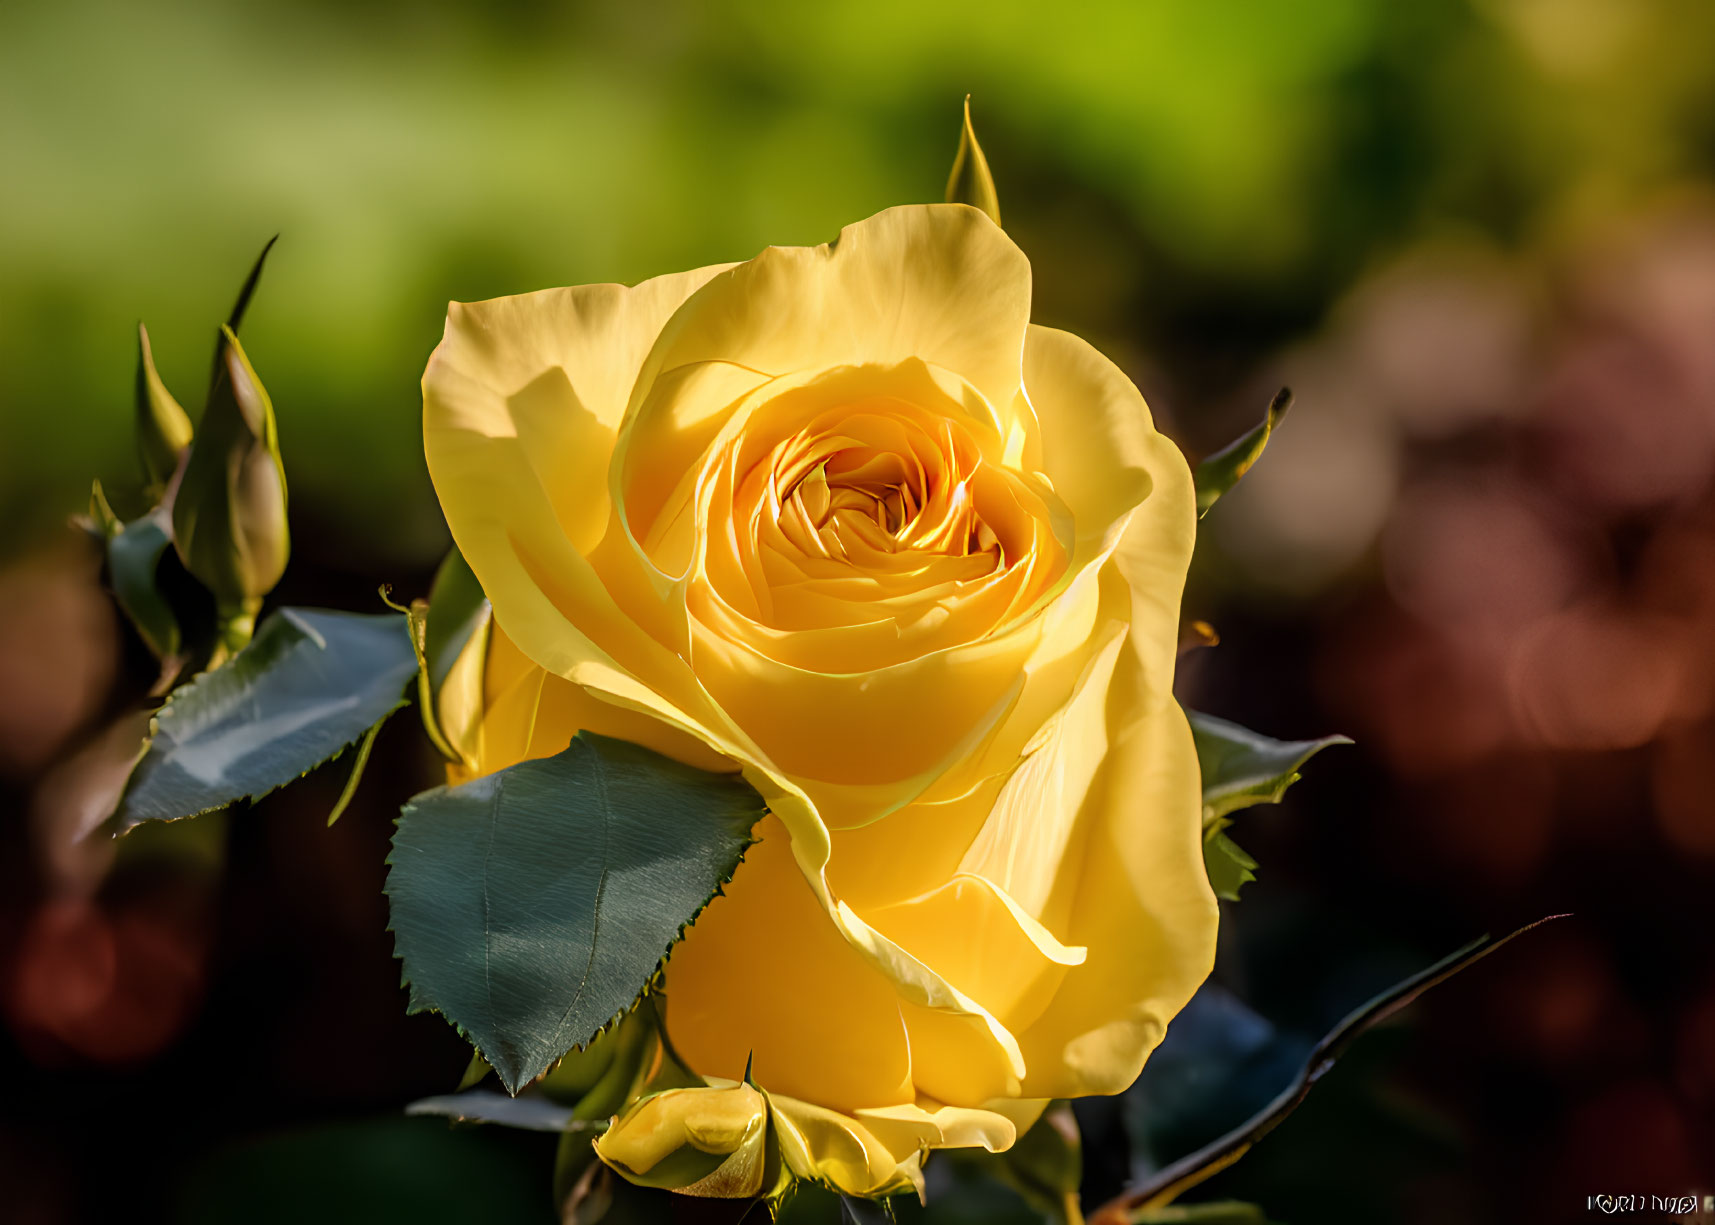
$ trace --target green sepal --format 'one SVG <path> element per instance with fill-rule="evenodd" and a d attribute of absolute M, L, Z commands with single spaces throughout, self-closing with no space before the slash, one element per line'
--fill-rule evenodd
<path fill-rule="evenodd" d="M 138 359 L 135 380 L 135 432 L 140 457 L 148 486 L 157 490 L 165 486 L 177 468 L 184 451 L 192 442 L 193 432 L 190 420 L 182 407 L 167 389 L 155 366 L 149 335 L 144 323 L 138 322 Z"/>
<path fill-rule="evenodd" d="M 438 690 L 481 621 L 488 603 L 486 595 L 462 554 L 455 548 L 448 553 L 437 570 L 429 594 L 425 639 L 426 671 L 433 686 Z"/>
<path fill-rule="evenodd" d="M 275 234 L 267 240 L 253 264 L 242 285 L 230 312 L 225 327 L 235 333 L 239 332 L 270 253 L 281 235 Z"/>
<path fill-rule="evenodd" d="M 1282 388 L 1269 403 L 1262 422 L 1233 442 L 1202 460 L 1195 468 L 1194 477 L 1197 510 L 1200 518 L 1247 473 L 1264 451 L 1272 433 L 1292 403 L 1293 396 L 1290 388 Z"/>
<path fill-rule="evenodd" d="M 188 817 L 259 797 L 298 778 L 358 740 L 404 703 L 403 693 L 416 668 L 403 621 L 391 614 L 373 616 L 285 607 L 266 619 L 252 641 L 231 659 L 176 690 L 151 722 L 151 737 L 112 818 L 119 833 L 146 820 Z"/>
<path fill-rule="evenodd" d="M 106 547 L 108 569 L 115 599 L 151 652 L 167 667 L 176 671 L 175 664 L 182 650 L 182 636 L 177 616 L 158 582 L 159 564 L 171 545 L 171 519 L 165 508 L 159 507 L 110 534 Z"/>
<path fill-rule="evenodd" d="M 94 479 L 92 485 L 86 521 L 78 521 L 74 516 L 74 522 L 105 541 L 118 532 L 123 524 L 111 506 L 100 480 Z"/>
<path fill-rule="evenodd" d="M 210 398 L 173 500 L 172 520 L 174 545 L 187 570 L 214 594 L 223 630 L 222 645 L 229 653 L 247 641 L 263 596 L 277 584 L 289 556 L 286 483 L 272 403 L 231 328 L 223 326 Z"/>
<path fill-rule="evenodd" d="M 410 1012 L 439 1011 L 474 1044 L 510 1092 L 517 1093 L 568 1051 L 586 1046 L 631 1008 L 656 975 L 670 948 L 735 871 L 765 808 L 759 795 L 738 776 L 698 770 L 636 745 L 585 732 L 554 757 L 527 761 L 472 781 L 423 793 L 407 804 L 397 822 L 386 889 Z"/>
<path fill-rule="evenodd" d="M 777 1212 L 779 1207 L 792 1192 L 797 1183 L 797 1179 L 786 1162 L 779 1138 L 778 1124 L 775 1110 L 770 1099 L 765 1147 L 764 1173 L 760 1198 L 770 1205 L 771 1213 Z M 750 1084 L 767 1098 L 768 1094 L 753 1083 L 747 1074 L 745 1083 Z"/>
<path fill-rule="evenodd" d="M 1235 843 L 1225 832 L 1230 823 L 1226 818 L 1218 818 L 1204 828 L 1204 856 L 1206 872 L 1216 897 L 1229 901 L 1239 901 L 1242 886 L 1255 880 L 1255 869 L 1259 866 L 1256 860 Z"/>
<path fill-rule="evenodd" d="M 462 1092 L 476 1086 L 492 1072 L 492 1068 L 480 1054 L 473 1051 L 471 1058 L 454 1092 Z"/>
<path fill-rule="evenodd" d="M 356 793 L 365 772 L 375 741 L 386 721 L 385 716 L 369 728 L 359 743 L 356 755 L 341 793 L 327 818 L 327 826 L 332 827 L 350 804 Z"/>
<path fill-rule="evenodd" d="M 964 104 L 963 119 L 959 143 L 946 188 L 946 202 L 967 204 L 986 213 L 997 225 L 1002 224 L 998 196 L 988 163 L 975 134 L 971 116 L 970 98 L 967 94 Z"/>
<path fill-rule="evenodd" d="M 485 593 L 457 548 L 451 550 L 438 568 L 427 599 L 414 601 L 408 611 L 419 664 L 419 706 L 426 734 L 447 760 L 460 763 L 465 757 L 458 744 L 468 734 L 469 728 L 443 728 L 441 714 L 441 692 L 465 648 L 485 651 L 491 611 Z M 479 667 L 466 679 L 480 689 L 482 672 Z"/>

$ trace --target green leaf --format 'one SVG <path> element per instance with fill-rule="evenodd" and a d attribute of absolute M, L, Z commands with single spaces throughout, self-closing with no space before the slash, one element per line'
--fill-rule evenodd
<path fill-rule="evenodd" d="M 151 740 L 128 785 L 115 817 L 120 831 L 147 820 L 187 817 L 265 794 L 296 779 L 358 739 L 403 704 L 402 695 L 415 670 L 415 661 L 403 620 L 392 614 L 366 615 L 285 607 L 268 618 L 252 641 L 227 663 L 178 688 L 153 721 Z"/>
<path fill-rule="evenodd" d="M 1239 901 L 1242 886 L 1255 880 L 1255 871 L 1259 864 L 1224 832 L 1229 822 L 1224 818 L 1219 818 L 1204 829 L 1204 854 L 1206 871 L 1215 895 L 1224 900 Z"/>
<path fill-rule="evenodd" d="M 606 1129 L 606 1119 L 599 1122 L 574 1120 L 572 1109 L 536 1092 L 516 1096 L 481 1088 L 416 1100 L 405 1107 L 407 1116 L 439 1116 L 459 1122 L 491 1124 L 517 1129 L 560 1133 L 573 1129 L 589 1136 Z"/>
<path fill-rule="evenodd" d="M 978 208 L 988 215 L 997 225 L 1001 224 L 998 196 L 987 160 L 977 140 L 971 118 L 970 99 L 967 94 L 964 105 L 964 114 L 959 143 L 946 189 L 946 200 L 950 203 L 962 203 Z"/>
<path fill-rule="evenodd" d="M 149 336 L 145 326 L 139 321 L 138 328 L 139 353 L 135 381 L 135 433 L 148 484 L 158 489 L 166 484 L 177 468 L 182 454 L 192 441 L 192 425 L 184 410 L 167 389 L 154 364 Z"/>
<path fill-rule="evenodd" d="M 1406 1008 L 1426 992 L 1519 937 L 1565 915 L 1553 915 L 1529 924 L 1495 941 L 1486 935 L 1379 995 L 1354 1010 L 1312 1048 L 1298 1076 L 1272 1102 L 1242 1124 L 1197 1151 L 1142 1180 L 1105 1205 L 1091 1217 L 1091 1225 L 1112 1225 L 1140 1220 L 1167 1221 L 1196 1221 L 1201 1218 L 1160 1215 L 1174 1200 L 1238 1161 L 1292 1113 L 1307 1097 L 1314 1086 L 1363 1033 Z"/>
<path fill-rule="evenodd" d="M 1278 803 L 1310 758 L 1329 746 L 1353 743 L 1347 736 L 1335 735 L 1304 741 L 1279 741 L 1252 731 L 1234 723 L 1194 711 L 1187 711 L 1202 772 L 1205 826 L 1235 810 L 1266 803 Z"/>
<path fill-rule="evenodd" d="M 1293 396 L 1289 388 L 1282 388 L 1270 402 L 1261 423 L 1230 444 L 1207 457 L 1198 464 L 1194 473 L 1197 509 L 1200 516 L 1204 514 L 1245 475 L 1263 453 L 1272 433 L 1292 403 Z"/>
<path fill-rule="evenodd" d="M 1187 710 L 1203 780 L 1205 865 L 1217 897 L 1237 901 L 1241 886 L 1255 879 L 1254 869 L 1259 865 L 1224 832 L 1231 824 L 1227 814 L 1251 805 L 1280 802 L 1288 788 L 1300 778 L 1299 770 L 1314 754 L 1331 745 L 1352 743 L 1347 737 L 1336 735 L 1308 741 L 1278 741 L 1222 719 Z"/>
<path fill-rule="evenodd" d="M 765 808 L 760 796 L 737 776 L 700 771 L 631 743 L 580 732 L 565 751 L 456 786 L 428 791 L 407 804 L 397 823 L 386 890 L 411 1011 L 439 1010 L 472 1041 L 514 1094 L 568 1051 L 587 1044 L 637 1000 L 678 938 L 734 872 Z"/>
<path fill-rule="evenodd" d="M 116 600 L 154 656 L 165 663 L 179 655 L 182 644 L 181 632 L 175 612 L 157 582 L 159 563 L 171 544 L 171 518 L 165 507 L 158 507 L 119 529 L 107 539 L 108 570 Z"/>

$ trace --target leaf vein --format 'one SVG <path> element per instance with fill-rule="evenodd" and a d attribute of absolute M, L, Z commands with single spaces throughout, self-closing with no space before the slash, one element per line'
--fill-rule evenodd
<path fill-rule="evenodd" d="M 491 969 L 493 928 L 490 919 L 490 870 L 501 809 L 501 799 L 505 786 L 505 775 L 498 775 L 490 803 L 489 836 L 485 852 L 481 876 L 482 884 L 484 968 L 484 982 L 488 1013 L 491 1018 L 496 1015 L 495 1011 Z"/>
<path fill-rule="evenodd" d="M 600 860 L 602 867 L 592 907 L 591 926 L 588 957 L 576 989 L 556 1026 L 556 1034 L 563 1032 L 570 1017 L 581 1000 L 589 982 L 599 940 L 603 898 L 610 870 L 608 848 L 610 839 L 611 813 L 606 780 L 606 767 L 599 753 L 586 749 L 593 764 L 592 774 L 598 795 L 598 809 L 601 814 L 601 827 Z"/>

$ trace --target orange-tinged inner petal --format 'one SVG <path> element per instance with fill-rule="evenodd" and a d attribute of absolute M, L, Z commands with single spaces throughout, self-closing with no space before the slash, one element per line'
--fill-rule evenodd
<path fill-rule="evenodd" d="M 975 393 L 918 362 L 887 368 L 845 367 L 793 386 L 765 388 L 705 458 L 696 491 L 700 568 L 686 595 L 690 612 L 732 638 L 781 663 L 829 674 L 866 671 L 982 639 L 1041 596 L 1065 571 L 1064 516 L 1046 483 L 1002 465 L 1003 443 Z"/>

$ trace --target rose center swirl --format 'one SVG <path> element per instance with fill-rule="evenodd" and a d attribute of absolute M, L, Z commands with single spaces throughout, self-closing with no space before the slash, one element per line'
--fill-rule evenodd
<path fill-rule="evenodd" d="M 985 448 L 983 426 L 955 406 L 928 406 L 902 398 L 876 397 L 832 405 L 784 420 L 760 418 L 718 459 L 719 484 L 706 504 L 713 511 L 703 538 L 703 591 L 692 594 L 692 607 L 706 622 L 775 658 L 821 669 L 877 666 L 983 637 L 1033 602 L 1064 570 L 1065 556 L 1043 489 L 1002 463 L 993 439 Z"/>
<path fill-rule="evenodd" d="M 815 437 L 801 431 L 777 448 L 768 469 L 768 495 L 786 530 L 819 555 L 841 557 L 861 565 L 866 552 L 898 553 L 907 550 L 965 557 L 982 554 L 991 569 L 1007 564 L 1000 539 L 980 515 L 972 485 L 983 458 L 967 440 L 961 445 L 951 422 L 943 422 L 943 433 L 932 450 L 915 446 L 904 452 L 885 450 L 851 436 L 869 423 L 857 420 L 837 437 Z"/>

